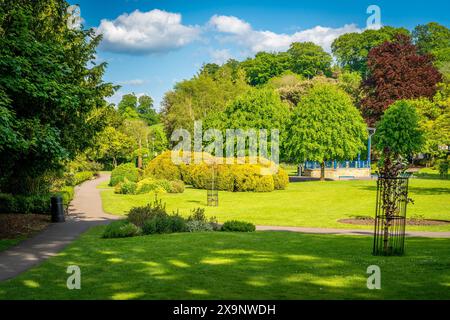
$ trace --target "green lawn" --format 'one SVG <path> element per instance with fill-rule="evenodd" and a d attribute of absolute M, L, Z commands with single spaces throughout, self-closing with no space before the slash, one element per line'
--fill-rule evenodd
<path fill-rule="evenodd" d="M 12 280 L 0 284 L 0 299 L 316 299 L 450 299 L 450 239 L 407 239 L 407 254 L 403 257 L 374 257 L 370 254 L 372 241 L 371 237 L 319 235 L 311 235 L 283 232 L 260 232 L 247 234 L 231 233 L 192 233 L 150 236 L 122 239 L 100 239 L 102 227 L 96 227 L 85 234 L 56 257 L 51 258 L 38 267 L 31 270 Z M 382 290 L 368 290 L 366 286 L 366 270 L 369 265 L 378 265 L 381 269 Z M 66 270 L 69 265 L 78 265 L 81 269 L 81 290 L 70 291 L 66 287 Z"/>
<path fill-rule="evenodd" d="M 349 218 L 356 216 L 374 216 L 376 192 L 376 181 L 349 181 L 311 182 L 291 183 L 287 190 L 264 193 L 241 193 L 219 192 L 219 208 L 212 208 L 206 207 L 206 191 L 189 188 L 182 194 L 163 194 L 159 196 L 167 203 L 167 207 L 171 210 L 179 209 L 181 214 L 186 215 L 190 209 L 197 207 L 205 207 L 207 214 L 216 216 L 221 223 L 226 220 L 235 219 L 243 220 L 260 225 L 347 228 L 367 229 L 372 227 L 341 224 L 338 219 Z M 416 179 L 410 179 L 410 197 L 414 199 L 415 203 L 408 206 L 408 217 L 421 216 L 428 219 L 450 220 L 450 180 Z M 115 195 L 112 189 L 102 191 L 103 206 L 106 212 L 121 215 L 126 214 L 131 207 L 144 205 L 154 199 L 154 194 L 140 195 Z M 450 225 L 442 226 L 408 226 L 406 230 L 450 231 Z"/>

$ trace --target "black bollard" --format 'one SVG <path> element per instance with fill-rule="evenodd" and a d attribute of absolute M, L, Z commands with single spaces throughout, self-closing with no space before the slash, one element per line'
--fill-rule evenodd
<path fill-rule="evenodd" d="M 63 200 L 61 196 L 56 196 L 51 198 L 51 221 L 54 223 L 60 223 L 65 222 L 65 216 Z"/>

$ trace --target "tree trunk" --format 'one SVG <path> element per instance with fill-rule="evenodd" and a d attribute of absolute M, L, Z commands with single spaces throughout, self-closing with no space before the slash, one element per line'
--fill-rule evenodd
<path fill-rule="evenodd" d="M 325 181 L 325 161 L 322 161 L 321 166 L 321 174 L 320 181 Z"/>

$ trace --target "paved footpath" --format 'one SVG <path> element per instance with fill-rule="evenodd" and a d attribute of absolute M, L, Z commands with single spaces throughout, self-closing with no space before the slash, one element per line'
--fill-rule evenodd
<path fill-rule="evenodd" d="M 97 179 L 85 182 L 80 186 L 76 187 L 74 198 L 69 209 L 69 213 L 66 217 L 66 223 L 51 224 L 45 230 L 33 237 L 22 242 L 16 246 L 0 253 L 0 281 L 6 280 L 14 277 L 29 269 L 61 251 L 81 234 L 90 228 L 97 225 L 107 224 L 111 221 L 120 218 L 118 217 L 104 213 L 101 205 L 100 190 L 96 188 L 98 184 L 109 179 L 109 175 L 103 174 Z"/>
<path fill-rule="evenodd" d="M 46 259 L 55 255 L 62 250 L 82 233 L 86 231 L 93 226 L 107 224 L 113 220 L 121 219 L 120 217 L 104 213 L 100 195 L 101 190 L 96 188 L 99 183 L 109 180 L 109 174 L 102 174 L 98 179 L 86 182 L 80 186 L 76 187 L 74 199 L 71 204 L 70 208 L 70 212 L 66 219 L 66 223 L 56 224 L 52 224 L 42 232 L 30 239 L 23 241 L 18 245 L 0 253 L 0 281 L 6 280 L 12 278 L 37 265 Z M 372 231 L 320 228 L 288 227 L 266 226 L 257 226 L 257 231 L 286 231 L 303 233 L 324 234 L 351 235 L 372 235 Z M 407 236 L 437 238 L 450 238 L 450 232 L 407 232 Z"/>

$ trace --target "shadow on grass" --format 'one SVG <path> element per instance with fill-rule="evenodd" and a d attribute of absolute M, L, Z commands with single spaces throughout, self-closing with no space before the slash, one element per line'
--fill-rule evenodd
<path fill-rule="evenodd" d="M 87 234 L 57 257 L 49 260 L 39 267 L 13 280 L 0 284 L 0 299 L 251 299 L 361 299 L 382 298 L 389 299 L 450 298 L 450 259 L 447 253 L 450 239 L 407 239 L 407 255 L 403 257 L 374 257 L 370 255 L 372 237 L 360 237 L 317 235 L 308 235 L 280 232 L 261 232 L 249 234 L 215 233 L 180 234 L 150 236 L 125 239 L 99 239 L 101 229 L 97 228 Z M 70 265 L 79 265 L 82 271 L 82 289 L 71 291 L 66 288 L 66 268 Z M 368 265 L 379 265 L 382 270 L 382 290 L 368 290 L 366 284 Z"/>
<path fill-rule="evenodd" d="M 409 192 L 421 195 L 450 195 L 450 186 L 449 188 L 445 187 L 419 187 L 409 186 Z M 376 186 L 359 186 L 357 187 L 364 190 L 376 192 L 377 188 Z"/>

